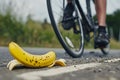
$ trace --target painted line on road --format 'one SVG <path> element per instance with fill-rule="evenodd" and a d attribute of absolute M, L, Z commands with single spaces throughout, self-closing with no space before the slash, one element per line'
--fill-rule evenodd
<path fill-rule="evenodd" d="M 97 67 L 102 65 L 102 63 L 88 63 L 84 64 L 74 65 L 70 66 L 57 68 L 52 69 L 50 68 L 49 70 L 37 71 L 29 72 L 18 75 L 16 76 L 22 79 L 23 80 L 42 80 L 42 77 L 46 77 L 58 75 L 71 72 L 85 69 L 90 68 Z M 114 58 L 112 59 L 103 61 L 108 63 L 115 62 L 119 62 L 120 60 L 120 58 Z"/>
<path fill-rule="evenodd" d="M 106 62 L 110 63 L 113 62 L 119 62 L 120 60 L 120 58 L 114 58 L 112 59 L 103 61 Z"/>
<path fill-rule="evenodd" d="M 16 76 L 20 78 L 21 78 L 25 80 L 42 80 L 42 77 L 45 77 L 59 75 L 64 73 L 68 73 L 71 72 L 85 69 L 99 66 L 102 64 L 100 63 L 88 63 L 86 64 L 82 64 L 76 65 L 65 67 L 58 68 L 52 69 L 41 71 L 37 71 L 24 73 Z"/>

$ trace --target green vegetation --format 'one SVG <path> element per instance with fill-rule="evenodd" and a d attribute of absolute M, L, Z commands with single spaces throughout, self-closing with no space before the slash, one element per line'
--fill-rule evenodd
<path fill-rule="evenodd" d="M 111 33 L 111 37 L 113 37 L 116 41 L 120 41 L 120 10 L 118 10 L 113 13 L 114 14 L 107 15 L 107 22 L 109 29 Z"/>
<path fill-rule="evenodd" d="M 0 46 L 8 46 L 9 42 L 14 41 L 19 44 L 23 46 L 36 47 L 57 47 L 55 48 L 61 47 L 60 43 L 58 41 L 57 37 L 56 37 L 51 25 L 46 21 L 48 20 L 46 20 L 43 22 L 38 22 L 33 20 L 29 17 L 26 23 L 21 22 L 23 21 L 18 21 L 15 17 L 10 14 L 10 12 L 6 12 L 8 13 L 4 15 L 0 13 Z M 108 15 L 107 21 L 108 25 L 108 27 L 109 25 L 111 29 L 112 27 L 113 32 L 112 36 L 113 37 L 114 35 L 114 39 L 112 38 L 111 41 L 111 48 L 120 49 L 120 42 L 118 41 L 119 39 L 118 35 L 120 28 L 120 10 L 117 11 L 113 14 L 112 15 Z M 85 44 L 85 47 L 88 48 L 93 48 L 93 43 L 92 41 L 89 43 Z"/>
<path fill-rule="evenodd" d="M 24 46 L 29 46 L 33 47 L 31 46 L 42 47 L 56 47 L 60 46 L 58 41 L 57 40 L 55 35 L 50 24 L 46 22 L 40 23 L 42 22 L 37 22 L 33 21 L 30 17 L 25 24 L 23 23 L 21 22 L 23 21 L 17 21 L 16 18 L 15 18 L 8 13 L 9 14 L 4 15 L 0 14 L 0 46 L 8 46 L 8 43 L 12 41 L 13 41 L 20 44 Z"/>

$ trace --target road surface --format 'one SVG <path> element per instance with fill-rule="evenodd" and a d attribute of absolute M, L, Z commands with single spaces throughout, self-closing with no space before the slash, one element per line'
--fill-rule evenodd
<path fill-rule="evenodd" d="M 120 80 L 120 50 L 110 50 L 110 54 L 107 56 L 103 56 L 101 52 L 98 50 L 87 50 L 85 49 L 83 56 L 80 58 L 72 58 L 68 55 L 65 53 L 64 49 L 45 48 L 28 48 L 26 47 L 23 49 L 33 54 L 43 54 L 51 50 L 56 52 L 58 60 L 60 58 L 64 58 L 67 62 L 66 61 L 67 66 L 66 67 L 62 67 L 56 66 L 52 68 L 38 68 L 34 69 L 30 68 L 22 67 L 15 68 L 13 71 L 9 71 L 6 67 L 7 63 L 14 58 L 9 53 L 8 47 L 0 47 L 0 80 Z"/>

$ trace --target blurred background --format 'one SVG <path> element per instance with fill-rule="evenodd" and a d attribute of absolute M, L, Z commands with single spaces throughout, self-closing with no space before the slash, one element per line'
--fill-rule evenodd
<path fill-rule="evenodd" d="M 51 47 L 59 48 L 61 47 L 60 43 L 59 43 L 55 34 L 50 23 L 50 22 L 47 10 L 46 0 L 0 0 L 0 46 L 8 46 L 9 42 L 14 41 L 22 46 L 35 47 L 42 47 L 53 48 Z M 111 38 L 111 48 L 116 49 L 120 49 L 120 4 L 120 0 L 108 0 L 107 7 L 107 25 L 108 25 Z M 93 48 L 93 44 L 92 46 L 90 42 L 89 44 L 85 44 L 86 46 L 84 47 L 89 48 Z M 84 0 L 82 4 L 84 7 Z M 95 13 L 95 11 L 92 12 Z"/>

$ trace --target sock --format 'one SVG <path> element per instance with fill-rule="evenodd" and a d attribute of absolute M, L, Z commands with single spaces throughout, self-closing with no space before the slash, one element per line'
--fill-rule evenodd
<path fill-rule="evenodd" d="M 99 26 L 98 31 L 99 32 L 107 33 L 106 32 L 106 26 Z"/>

